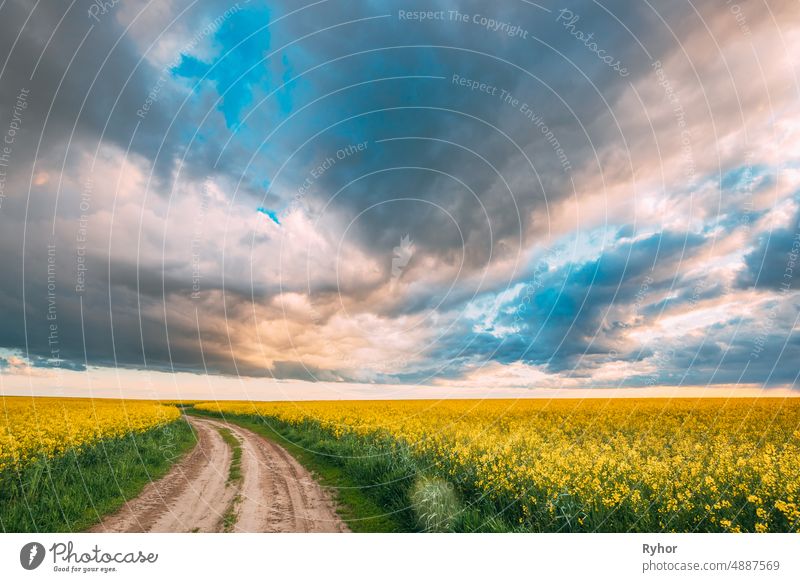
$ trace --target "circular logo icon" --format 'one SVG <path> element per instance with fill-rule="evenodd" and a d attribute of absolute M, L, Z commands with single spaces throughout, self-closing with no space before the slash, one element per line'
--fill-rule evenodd
<path fill-rule="evenodd" d="M 37 542 L 30 542 L 23 546 L 20 552 L 20 562 L 23 568 L 27 570 L 33 570 L 40 566 L 45 557 L 45 549 L 43 545 Z"/>

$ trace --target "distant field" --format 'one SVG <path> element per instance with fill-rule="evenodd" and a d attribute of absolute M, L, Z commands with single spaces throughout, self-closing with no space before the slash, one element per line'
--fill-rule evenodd
<path fill-rule="evenodd" d="M 75 531 L 83 529 L 139 492 L 145 484 L 165 473 L 174 461 L 194 444 L 194 435 L 176 407 L 148 401 L 96 399 L 0 397 L 0 531 Z"/>
<path fill-rule="evenodd" d="M 691 531 L 800 532 L 800 401 L 793 399 L 692 399 L 380 401 L 251 403 L 247 402 L 165 403 L 129 400 L 7 397 L 0 399 L 0 531 L 81 531 L 140 492 L 147 483 L 163 475 L 196 441 L 177 404 L 191 413 L 226 417 L 278 442 L 316 473 L 322 484 L 339 491 L 340 512 L 354 531 Z"/>
<path fill-rule="evenodd" d="M 197 411 L 267 426 L 277 438 L 291 440 L 324 463 L 336 464 L 382 508 L 411 529 L 434 531 L 714 531 L 779 532 L 800 531 L 800 401 L 793 399 L 619 399 L 611 400 L 548 400 L 312 402 L 274 403 L 225 402 L 196 404 Z"/>

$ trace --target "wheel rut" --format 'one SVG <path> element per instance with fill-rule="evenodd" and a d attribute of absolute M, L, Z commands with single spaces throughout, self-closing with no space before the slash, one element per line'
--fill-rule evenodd
<path fill-rule="evenodd" d="M 140 495 L 126 502 L 120 510 L 107 516 L 89 531 L 98 532 L 218 532 L 223 530 L 237 532 L 345 532 L 350 531 L 336 512 L 330 495 L 316 482 L 311 474 L 280 446 L 248 430 L 231 423 L 204 418 L 187 417 L 198 437 L 198 444 L 162 478 L 147 485 Z M 241 465 L 242 479 L 234 481 L 228 480 L 233 451 L 218 432 L 222 428 L 229 430 L 239 442 L 242 450 Z M 226 514 L 234 511 L 233 523 L 223 524 Z"/>

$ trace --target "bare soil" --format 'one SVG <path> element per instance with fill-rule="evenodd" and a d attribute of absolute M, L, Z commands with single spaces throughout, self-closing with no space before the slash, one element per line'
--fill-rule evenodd
<path fill-rule="evenodd" d="M 199 442 L 186 457 L 174 465 L 166 476 L 147 485 L 139 496 L 129 501 L 118 511 L 106 517 L 89 531 L 98 532 L 218 532 L 223 530 L 225 516 L 233 513 L 234 519 L 226 529 L 236 532 L 345 532 L 349 530 L 336 513 L 331 496 L 316 482 L 311 474 L 281 447 L 239 426 L 219 421 L 189 417 L 189 421 L 197 432 Z M 242 450 L 241 468 L 242 480 L 229 481 L 232 451 L 219 434 L 218 428 L 227 428 L 240 443 Z"/>

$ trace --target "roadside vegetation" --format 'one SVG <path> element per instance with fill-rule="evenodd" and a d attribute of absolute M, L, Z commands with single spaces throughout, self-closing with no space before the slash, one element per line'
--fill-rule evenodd
<path fill-rule="evenodd" d="M 27 458 L 25 464 L 5 468 L 0 474 L 0 532 L 74 532 L 84 530 L 99 521 L 102 516 L 119 508 L 126 500 L 134 497 L 151 481 L 162 477 L 176 461 L 194 446 L 196 439 L 191 427 L 180 419 L 145 430 L 93 441 L 88 444 L 72 447 L 53 455 L 41 454 Z"/>
<path fill-rule="evenodd" d="M 476 531 L 509 531 L 511 526 L 475 507 L 463 507 L 454 488 L 448 481 L 426 477 L 423 466 L 408 449 L 392 439 L 376 437 L 365 438 L 350 434 L 336 435 L 310 420 L 295 425 L 273 417 L 260 417 L 256 415 L 232 415 L 194 408 L 190 413 L 224 420 L 239 425 L 275 442 L 284 448 L 317 477 L 320 484 L 336 492 L 339 513 L 353 532 Z"/>
<path fill-rule="evenodd" d="M 218 402 L 196 404 L 192 412 L 212 415 L 252 428 L 288 449 L 301 462 L 324 477 L 325 469 L 337 476 L 341 503 L 352 514 L 345 518 L 355 531 L 373 531 L 368 518 L 378 516 L 391 522 L 398 531 L 673 532 L 796 532 L 800 530 L 800 405 L 797 399 L 740 398 L 736 399 L 495 400 L 314 402 Z"/>
<path fill-rule="evenodd" d="M 404 479 L 382 486 L 365 488 L 360 485 L 359 473 L 335 456 L 322 452 L 349 445 L 355 447 L 361 446 L 357 442 L 343 443 L 323 431 L 313 432 L 305 431 L 274 420 L 256 417 L 224 415 L 225 420 L 243 427 L 282 446 L 306 468 L 311 472 L 322 486 L 334 492 L 338 513 L 353 532 L 399 532 L 416 530 L 413 514 L 405 503 L 396 504 L 390 503 L 406 485 Z M 192 414 L 220 419 L 222 415 L 202 410 L 192 409 L 186 411 Z"/>
<path fill-rule="evenodd" d="M 232 455 L 227 482 L 227 486 L 237 486 L 243 479 L 241 464 L 242 458 L 242 447 L 240 442 L 228 428 L 217 428 L 217 430 L 226 444 L 231 448 Z M 241 500 L 241 496 L 237 493 L 227 509 L 223 517 L 223 531 L 228 532 L 232 531 L 235 525 L 237 518 L 237 508 Z"/>

